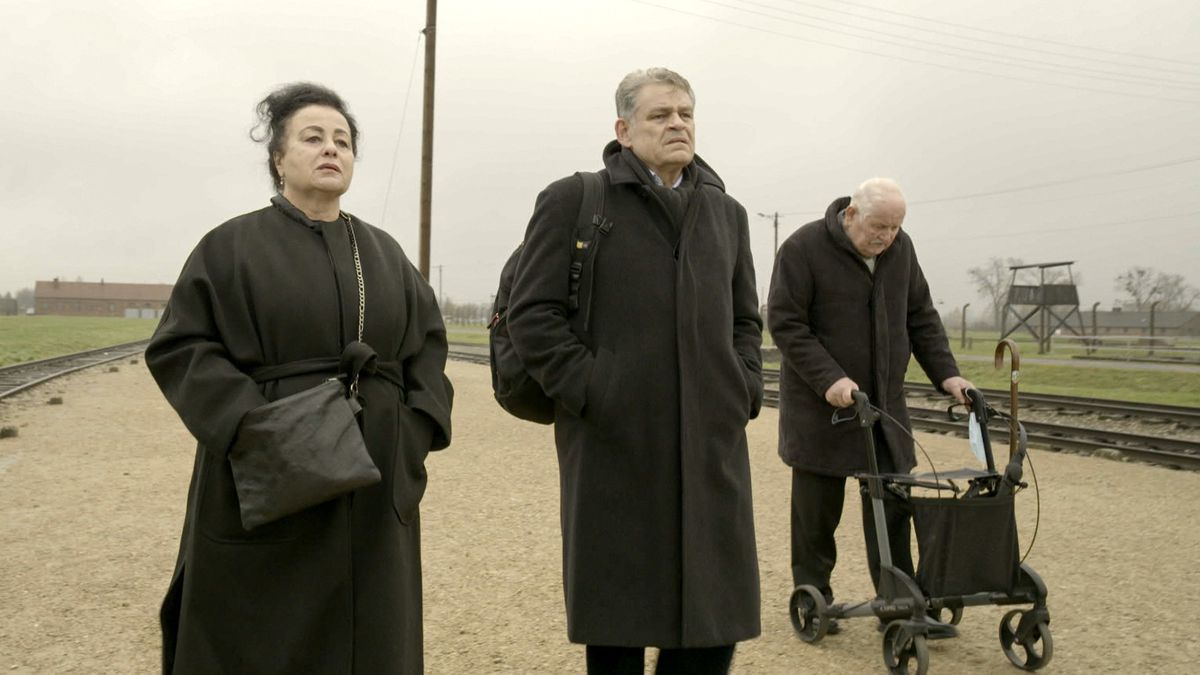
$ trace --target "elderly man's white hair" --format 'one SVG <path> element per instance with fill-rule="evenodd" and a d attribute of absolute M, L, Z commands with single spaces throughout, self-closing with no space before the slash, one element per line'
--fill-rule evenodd
<path fill-rule="evenodd" d="M 898 198 L 904 204 L 904 196 L 898 184 L 893 179 L 882 177 L 874 177 L 860 184 L 852 196 L 850 205 L 855 207 L 860 214 L 865 215 L 871 212 L 874 207 L 892 198 Z"/>
<path fill-rule="evenodd" d="M 636 70 L 626 75 L 619 84 L 615 94 L 615 99 L 617 114 L 619 118 L 630 121 L 636 105 L 636 97 L 641 88 L 647 84 L 666 84 L 677 88 L 686 93 L 695 106 L 695 96 L 689 82 L 681 75 L 669 69 L 660 67 L 655 67 L 643 70 Z"/>

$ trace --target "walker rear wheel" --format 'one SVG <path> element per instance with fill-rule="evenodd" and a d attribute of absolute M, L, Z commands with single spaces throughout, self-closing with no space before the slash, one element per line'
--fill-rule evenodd
<path fill-rule="evenodd" d="M 827 606 L 823 594 L 817 589 L 809 584 L 796 587 L 789 602 L 789 612 L 792 625 L 799 638 L 805 642 L 812 643 L 820 641 L 825 635 L 828 627 Z"/>
<path fill-rule="evenodd" d="M 929 654 L 925 636 L 920 634 L 909 634 L 904 628 L 901 621 L 893 621 L 886 627 L 883 638 L 882 649 L 885 666 L 891 675 L 927 675 L 929 663 Z"/>
<path fill-rule="evenodd" d="M 999 638 L 1003 652 L 1013 665 L 1024 670 L 1032 671 L 1040 669 L 1050 662 L 1053 652 L 1053 643 L 1050 629 L 1047 623 L 1042 621 L 1022 629 L 1021 623 L 1025 614 L 1024 610 L 1014 610 L 1005 614 L 999 625 Z"/>

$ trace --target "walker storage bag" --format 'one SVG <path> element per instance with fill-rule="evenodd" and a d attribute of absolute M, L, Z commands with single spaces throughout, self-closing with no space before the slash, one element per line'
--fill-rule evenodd
<path fill-rule="evenodd" d="M 1002 494 L 957 499 L 910 497 L 918 546 L 917 583 L 929 597 L 940 597 L 966 595 L 983 592 L 1010 592 L 1016 582 L 1018 567 L 1018 547 L 1013 494 Z"/>

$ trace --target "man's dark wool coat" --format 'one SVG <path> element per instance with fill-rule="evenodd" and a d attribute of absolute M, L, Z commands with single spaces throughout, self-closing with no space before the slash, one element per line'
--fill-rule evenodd
<path fill-rule="evenodd" d="M 582 195 L 581 181 L 573 176 L 552 183 L 538 197 L 514 280 L 509 328 L 517 353 L 556 404 L 555 436 L 560 466 L 564 580 L 569 640 L 578 643 L 618 646 L 696 647 L 726 645 L 760 634 L 760 599 L 745 426 L 762 405 L 761 330 L 745 210 L 725 193 L 722 181 L 699 157 L 686 168 L 680 189 L 654 187 L 641 161 L 614 141 L 604 150 L 605 217 L 614 224 L 609 234 L 598 233 L 578 312 L 567 311 L 570 252 Z"/>
<path fill-rule="evenodd" d="M 867 470 L 867 442 L 861 429 L 853 424 L 831 425 L 831 417 L 836 409 L 825 400 L 825 393 L 836 380 L 849 376 L 874 403 L 904 425 L 904 430 L 885 418 L 881 423 L 897 471 L 907 472 L 916 465 L 912 443 L 906 432 L 910 424 L 902 385 L 911 354 L 936 386 L 959 373 L 909 235 L 902 230 L 889 248 L 877 257 L 874 275 L 852 244 L 837 215 L 850 204 L 847 196 L 831 203 L 824 218 L 801 227 L 784 242 L 777 255 L 769 291 L 767 322 L 782 359 L 779 430 L 779 454 L 790 467 L 832 476 L 847 476 Z"/>
<path fill-rule="evenodd" d="M 186 263 L 146 354 L 147 366 L 198 444 L 176 571 L 162 608 L 164 672 L 185 673 L 422 673 L 422 618 L 418 504 L 426 486 L 426 452 L 449 444 L 452 389 L 443 372 L 448 348 L 443 323 L 431 289 L 388 234 L 356 219 L 352 220 L 361 256 L 366 295 L 364 342 L 378 353 L 379 371 L 360 380 L 363 409 L 360 420 L 366 446 L 383 481 L 248 531 L 241 525 L 238 499 L 227 455 L 244 413 L 265 403 L 317 385 L 335 373 L 319 371 L 258 384 L 247 374 L 258 368 L 338 355 L 357 335 L 359 297 L 354 262 L 345 221 L 313 222 L 280 196 L 269 207 L 231 220 L 205 235 Z"/>

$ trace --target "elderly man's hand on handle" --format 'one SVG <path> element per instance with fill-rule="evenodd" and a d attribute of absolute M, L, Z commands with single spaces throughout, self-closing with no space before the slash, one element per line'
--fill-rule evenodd
<path fill-rule="evenodd" d="M 834 382 L 825 393 L 825 398 L 830 405 L 839 408 L 846 408 L 853 405 L 852 392 L 859 389 L 858 385 L 848 377 L 844 377 Z"/>
<path fill-rule="evenodd" d="M 960 403 L 969 406 L 970 402 L 966 394 L 967 390 L 974 388 L 974 385 L 969 381 L 959 376 L 955 376 L 946 379 L 942 382 L 941 387 L 945 392 L 951 395 Z"/>
<path fill-rule="evenodd" d="M 840 408 L 845 408 L 853 405 L 852 392 L 859 389 L 858 385 L 848 377 L 843 377 L 833 383 L 825 393 L 825 398 L 830 405 Z M 966 393 L 966 391 L 975 387 L 971 382 L 959 376 L 954 376 L 943 381 L 941 387 L 944 391 L 954 397 L 956 401 L 965 405 L 971 405 Z"/>

